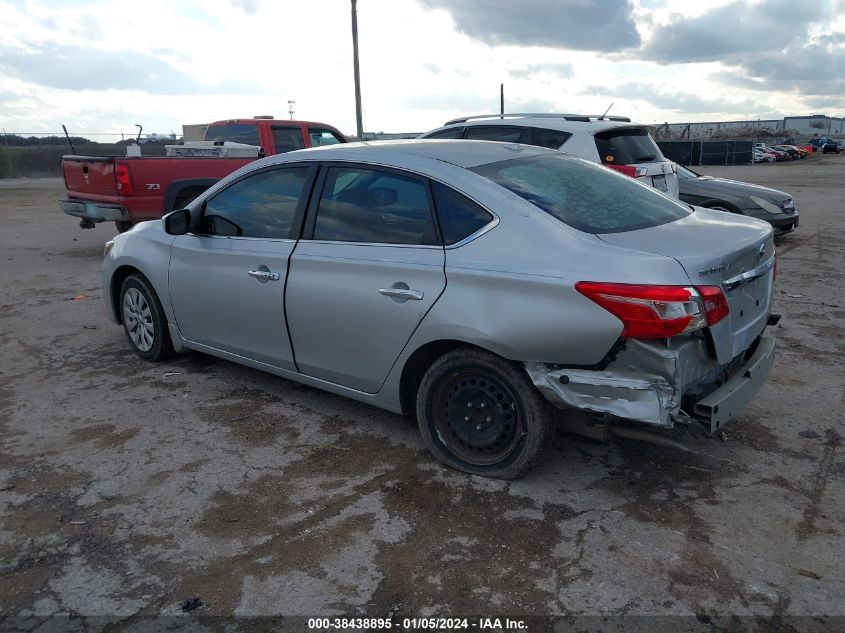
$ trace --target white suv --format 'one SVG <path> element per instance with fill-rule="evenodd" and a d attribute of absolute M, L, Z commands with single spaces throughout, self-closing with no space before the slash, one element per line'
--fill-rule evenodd
<path fill-rule="evenodd" d="M 604 165 L 636 179 L 676 198 L 679 194 L 675 164 L 664 157 L 655 142 L 649 135 L 647 125 L 633 124 L 628 117 L 566 114 L 518 113 L 514 114 L 469 116 L 449 121 L 443 126 L 419 136 L 425 139 L 475 139 L 529 144 L 554 149 Z"/>

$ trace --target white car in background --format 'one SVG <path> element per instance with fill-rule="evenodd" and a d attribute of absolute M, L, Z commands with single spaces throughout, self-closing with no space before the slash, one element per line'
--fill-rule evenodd
<path fill-rule="evenodd" d="M 598 163 L 620 172 L 675 198 L 680 197 L 675 164 L 664 157 L 649 133 L 646 125 L 632 123 L 629 117 L 570 114 L 516 113 L 463 117 L 449 121 L 441 127 L 421 135 L 421 139 L 452 139 L 485 140 L 529 144 L 553 149 Z"/>

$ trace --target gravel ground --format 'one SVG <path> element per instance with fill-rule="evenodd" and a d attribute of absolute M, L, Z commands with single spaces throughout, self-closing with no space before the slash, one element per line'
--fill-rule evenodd
<path fill-rule="evenodd" d="M 57 209 L 61 179 L 0 181 L 0 619 L 8 629 L 116 621 L 125 629 L 158 614 L 180 614 L 183 601 L 197 597 L 202 603 L 191 615 L 425 616 L 430 615 L 598 615 L 683 616 L 706 629 L 723 616 L 845 616 L 843 390 L 845 155 L 817 156 L 807 161 L 763 166 L 704 168 L 704 172 L 768 185 L 794 193 L 801 216 L 798 232 L 781 239 L 775 308 L 784 318 L 771 334 L 778 339 L 778 355 L 769 382 L 722 438 L 691 437 L 692 455 L 629 440 L 608 445 L 560 433 L 540 468 L 523 480 L 509 483 L 466 476 L 440 466 L 424 451 L 415 429 L 397 416 L 204 355 L 190 353 L 163 364 L 144 363 L 131 352 L 122 330 L 106 320 L 99 275 L 102 245 L 115 231 L 107 224 L 85 232 Z"/>

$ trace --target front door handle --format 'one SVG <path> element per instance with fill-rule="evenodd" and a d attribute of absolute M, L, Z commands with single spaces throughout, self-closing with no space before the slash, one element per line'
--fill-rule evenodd
<path fill-rule="evenodd" d="M 248 270 L 248 275 L 260 281 L 280 281 L 280 273 L 263 270 Z"/>
<path fill-rule="evenodd" d="M 377 291 L 381 294 L 393 298 L 411 300 L 422 300 L 424 297 L 424 291 L 400 288 L 384 288 Z"/>

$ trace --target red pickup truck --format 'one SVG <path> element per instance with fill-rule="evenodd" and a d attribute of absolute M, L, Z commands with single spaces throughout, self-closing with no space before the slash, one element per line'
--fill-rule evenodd
<path fill-rule="evenodd" d="M 99 222 L 113 221 L 121 233 L 139 222 L 159 218 L 166 213 L 184 206 L 223 177 L 261 156 L 270 155 L 316 146 L 348 142 L 343 134 L 332 126 L 313 122 L 258 118 L 219 121 L 209 125 L 205 139 L 221 145 L 226 142 L 258 146 L 257 157 L 119 156 L 91 156 L 69 155 L 63 157 L 62 168 L 68 197 L 59 201 L 59 206 L 65 213 L 81 219 L 81 228 L 92 228 Z"/>

